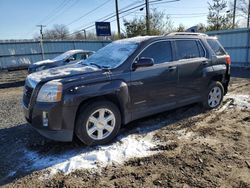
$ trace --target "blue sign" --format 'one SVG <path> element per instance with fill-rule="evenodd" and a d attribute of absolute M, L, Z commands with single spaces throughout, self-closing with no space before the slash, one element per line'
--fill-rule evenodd
<path fill-rule="evenodd" d="M 96 35 L 99 36 L 111 36 L 111 33 L 110 22 L 95 22 L 96 30 Z"/>

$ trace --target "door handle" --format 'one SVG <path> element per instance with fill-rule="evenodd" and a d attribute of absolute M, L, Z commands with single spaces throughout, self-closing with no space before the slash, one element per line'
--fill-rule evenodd
<path fill-rule="evenodd" d="M 172 71 L 176 70 L 177 67 L 175 66 L 170 66 L 169 68 L 168 66 L 168 71 Z"/>

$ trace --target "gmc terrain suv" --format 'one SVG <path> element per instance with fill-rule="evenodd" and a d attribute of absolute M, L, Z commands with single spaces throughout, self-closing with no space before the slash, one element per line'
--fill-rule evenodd
<path fill-rule="evenodd" d="M 193 103 L 201 102 L 205 108 L 210 109 L 218 107 L 227 91 L 230 75 L 230 57 L 214 36 L 210 37 L 204 34 L 196 33 L 173 33 L 163 36 L 149 36 L 118 40 L 104 47 L 87 59 L 76 64 L 46 70 L 31 74 L 27 77 L 24 89 L 23 104 L 25 116 L 28 122 L 41 134 L 48 138 L 60 141 L 72 141 L 74 135 L 87 145 L 104 144 L 110 141 L 117 135 L 121 125 L 126 124 L 134 120 L 147 116 Z"/>

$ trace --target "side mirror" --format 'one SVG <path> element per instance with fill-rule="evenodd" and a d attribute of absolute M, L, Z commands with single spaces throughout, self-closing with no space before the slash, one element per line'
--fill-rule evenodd
<path fill-rule="evenodd" d="M 143 57 L 139 59 L 134 63 L 133 64 L 133 70 L 135 70 L 140 67 L 147 67 L 155 65 L 154 64 L 154 60 L 151 58 Z"/>

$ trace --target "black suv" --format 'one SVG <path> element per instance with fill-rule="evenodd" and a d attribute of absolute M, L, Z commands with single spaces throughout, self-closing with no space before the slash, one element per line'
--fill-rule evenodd
<path fill-rule="evenodd" d="M 210 109 L 218 107 L 227 91 L 230 75 L 230 57 L 214 36 L 210 37 L 204 34 L 194 33 L 172 33 L 165 36 L 149 36 L 118 40 L 106 46 L 85 60 L 76 64 L 46 70 L 31 74 L 26 79 L 23 98 L 24 113 L 27 120 L 39 133 L 49 138 L 60 141 L 72 141 L 74 135 L 87 145 L 104 144 L 112 140 L 117 134 L 122 124 L 126 124 L 136 119 L 197 102 L 203 103 L 204 107 Z"/>

